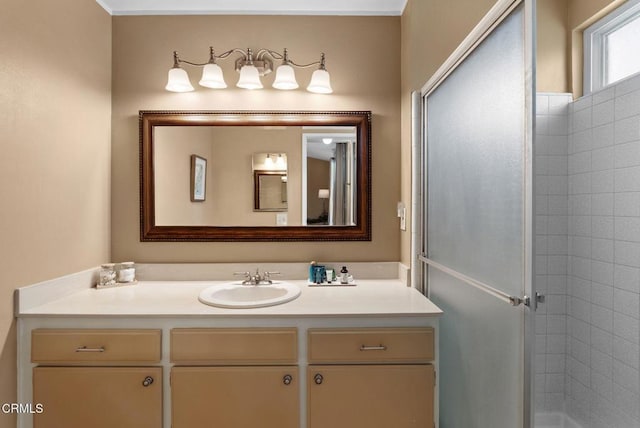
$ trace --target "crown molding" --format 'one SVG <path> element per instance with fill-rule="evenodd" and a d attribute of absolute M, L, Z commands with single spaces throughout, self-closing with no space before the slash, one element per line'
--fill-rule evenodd
<path fill-rule="evenodd" d="M 95 1 L 111 15 L 326 15 L 349 16 L 401 16 L 408 0 L 307 0 L 303 2 L 299 0 L 272 0 L 268 3 L 263 0 L 97 0 Z"/>

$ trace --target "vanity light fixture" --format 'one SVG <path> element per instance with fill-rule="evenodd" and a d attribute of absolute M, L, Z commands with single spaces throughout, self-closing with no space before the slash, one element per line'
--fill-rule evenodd
<path fill-rule="evenodd" d="M 275 79 L 272 85 L 273 88 L 283 90 L 293 90 L 299 87 L 295 75 L 294 67 L 299 68 L 319 67 L 313 72 L 311 80 L 306 89 L 310 92 L 322 94 L 329 94 L 333 92 L 330 81 L 330 77 L 325 65 L 325 54 L 321 52 L 321 60 L 307 64 L 299 64 L 294 62 L 289 58 L 287 49 L 281 54 L 269 49 L 260 49 L 254 54 L 250 48 L 245 51 L 238 48 L 234 48 L 219 55 L 215 54 L 214 48 L 210 46 L 210 57 L 208 63 L 196 63 L 181 59 L 176 51 L 173 52 L 174 63 L 168 74 L 168 80 L 165 90 L 173 92 L 188 92 L 194 90 L 187 73 L 179 64 L 183 63 L 198 67 L 203 67 L 202 79 L 198 83 L 204 87 L 216 89 L 223 89 L 227 87 L 221 68 L 216 62 L 217 59 L 225 59 L 234 54 L 240 55 L 235 64 L 235 70 L 241 74 L 236 86 L 245 89 L 262 89 L 263 87 L 260 77 L 273 72 L 273 60 L 282 60 L 281 64 L 277 67 Z"/>

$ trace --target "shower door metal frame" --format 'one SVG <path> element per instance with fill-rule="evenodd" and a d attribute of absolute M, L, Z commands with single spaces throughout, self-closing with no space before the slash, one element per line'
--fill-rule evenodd
<path fill-rule="evenodd" d="M 420 92 L 412 92 L 412 156 L 413 160 L 412 189 L 412 232 L 411 241 L 412 261 L 411 278 L 413 286 L 429 297 L 428 268 L 434 268 L 444 272 L 513 306 L 515 310 L 524 310 L 523 340 L 523 428 L 532 428 L 534 408 L 533 360 L 535 332 L 534 323 L 537 300 L 530 296 L 536 296 L 533 279 L 534 247 L 534 232 L 533 145 L 535 118 L 535 91 L 536 9 L 535 0 L 499 0 L 422 88 Z M 474 50 L 520 4 L 524 4 L 524 27 L 525 108 L 523 160 L 523 294 L 519 296 L 512 296 L 429 259 L 427 244 L 427 213 L 424 209 L 428 196 L 428 181 L 426 160 L 428 143 L 426 130 L 427 98 Z"/>

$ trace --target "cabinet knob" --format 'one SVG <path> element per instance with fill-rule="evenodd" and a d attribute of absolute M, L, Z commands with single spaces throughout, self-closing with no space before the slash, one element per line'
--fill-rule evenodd
<path fill-rule="evenodd" d="M 286 374 L 283 378 L 283 384 L 286 385 L 290 385 L 292 381 L 292 376 L 288 374 Z"/>
<path fill-rule="evenodd" d="M 150 376 L 146 376 L 142 383 L 142 385 L 145 387 L 147 387 L 151 385 L 154 381 L 154 379 Z"/>
<path fill-rule="evenodd" d="M 323 376 L 319 373 L 314 376 L 314 382 L 318 385 L 319 385 L 323 383 Z"/>

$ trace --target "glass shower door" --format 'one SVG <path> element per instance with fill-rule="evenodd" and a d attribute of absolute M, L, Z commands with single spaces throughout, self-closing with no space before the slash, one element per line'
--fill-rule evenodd
<path fill-rule="evenodd" d="M 492 25 L 437 84 L 423 92 L 426 146 L 424 150 L 425 207 L 424 239 L 421 260 L 425 262 L 429 296 L 444 312 L 440 322 L 440 428 L 509 428 L 528 427 L 530 423 L 529 380 L 526 331 L 530 326 L 526 295 L 531 296 L 532 199 L 531 174 L 533 67 L 530 31 L 533 13 L 532 3 L 515 1 L 508 4 Z"/>

